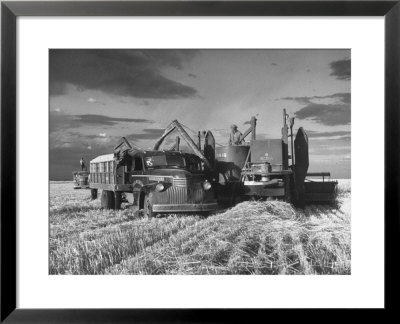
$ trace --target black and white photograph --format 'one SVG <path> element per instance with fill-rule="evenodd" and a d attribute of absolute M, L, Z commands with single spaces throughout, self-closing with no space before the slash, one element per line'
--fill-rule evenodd
<path fill-rule="evenodd" d="M 351 275 L 351 49 L 78 49 L 49 49 L 49 275 Z"/>

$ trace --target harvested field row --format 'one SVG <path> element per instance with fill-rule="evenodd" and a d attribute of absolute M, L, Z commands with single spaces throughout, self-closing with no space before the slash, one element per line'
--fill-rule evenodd
<path fill-rule="evenodd" d="M 73 190 L 70 183 L 51 184 L 52 190 L 50 208 L 50 229 L 49 274 L 56 274 L 312 274 L 351 274 L 350 227 L 350 205 L 351 191 L 349 183 L 341 184 L 336 206 L 309 206 L 304 210 L 294 209 L 292 205 L 281 201 L 251 202 L 244 202 L 222 213 L 205 218 L 198 216 L 172 216 L 151 219 L 143 218 L 134 218 L 132 209 L 113 211 L 100 209 L 98 200 L 91 201 L 87 190 Z"/>
<path fill-rule="evenodd" d="M 99 274 L 103 273 L 105 268 L 119 263 L 124 259 L 141 251 L 148 246 L 152 245 L 159 241 L 164 239 L 195 221 L 193 217 L 189 218 L 161 219 L 154 219 L 148 220 L 144 219 L 119 227 L 106 227 L 101 230 L 89 231 L 82 233 L 77 239 L 62 242 L 58 242 L 50 247 L 50 274 Z"/>
<path fill-rule="evenodd" d="M 245 202 L 220 215 L 212 217 L 188 227 L 169 237 L 168 242 L 160 242 L 156 245 L 150 246 L 140 253 L 107 270 L 106 273 L 115 274 L 296 274 L 323 274 L 350 273 L 350 247 L 347 243 L 350 239 L 349 223 L 342 222 L 340 217 L 333 222 L 331 214 L 322 215 L 319 219 L 312 218 L 308 219 L 302 214 L 298 214 L 289 204 L 277 201 L 269 202 Z"/>

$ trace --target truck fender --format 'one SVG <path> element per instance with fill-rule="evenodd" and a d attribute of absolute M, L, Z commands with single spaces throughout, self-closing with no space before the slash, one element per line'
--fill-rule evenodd
<path fill-rule="evenodd" d="M 142 189 L 144 186 L 143 182 L 140 180 L 135 180 L 132 185 L 132 191 L 134 199 L 134 206 L 135 204 L 138 208 L 140 205 L 140 200 Z"/>
<path fill-rule="evenodd" d="M 144 207 L 144 200 L 147 195 L 150 195 L 151 197 L 151 192 L 152 192 L 148 186 L 144 186 L 138 193 L 138 205 L 137 205 L 139 209 L 143 209 Z"/>

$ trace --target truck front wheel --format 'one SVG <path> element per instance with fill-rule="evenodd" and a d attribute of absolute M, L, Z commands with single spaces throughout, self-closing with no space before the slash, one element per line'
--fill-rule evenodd
<path fill-rule="evenodd" d="M 144 215 L 150 218 L 155 216 L 155 212 L 154 214 L 152 206 L 150 199 L 148 195 L 145 196 L 144 205 Z"/>
<path fill-rule="evenodd" d="M 98 191 L 97 189 L 91 189 L 91 199 L 93 200 L 97 199 Z"/>
<path fill-rule="evenodd" d="M 102 192 L 101 201 L 101 207 L 105 209 L 114 209 L 115 205 L 114 192 L 112 191 L 107 190 L 103 190 Z"/>

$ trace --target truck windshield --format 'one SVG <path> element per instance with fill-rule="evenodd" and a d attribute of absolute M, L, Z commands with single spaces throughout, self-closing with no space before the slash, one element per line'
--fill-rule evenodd
<path fill-rule="evenodd" d="M 186 167 L 185 166 L 185 162 L 182 156 L 180 155 L 167 154 L 165 155 L 157 155 L 153 156 L 145 157 L 145 163 L 147 168 L 171 167 L 182 168 Z"/>
<path fill-rule="evenodd" d="M 186 163 L 186 169 L 193 172 L 198 171 L 202 171 L 202 164 L 200 159 L 196 157 L 192 156 L 187 156 L 185 157 Z"/>

